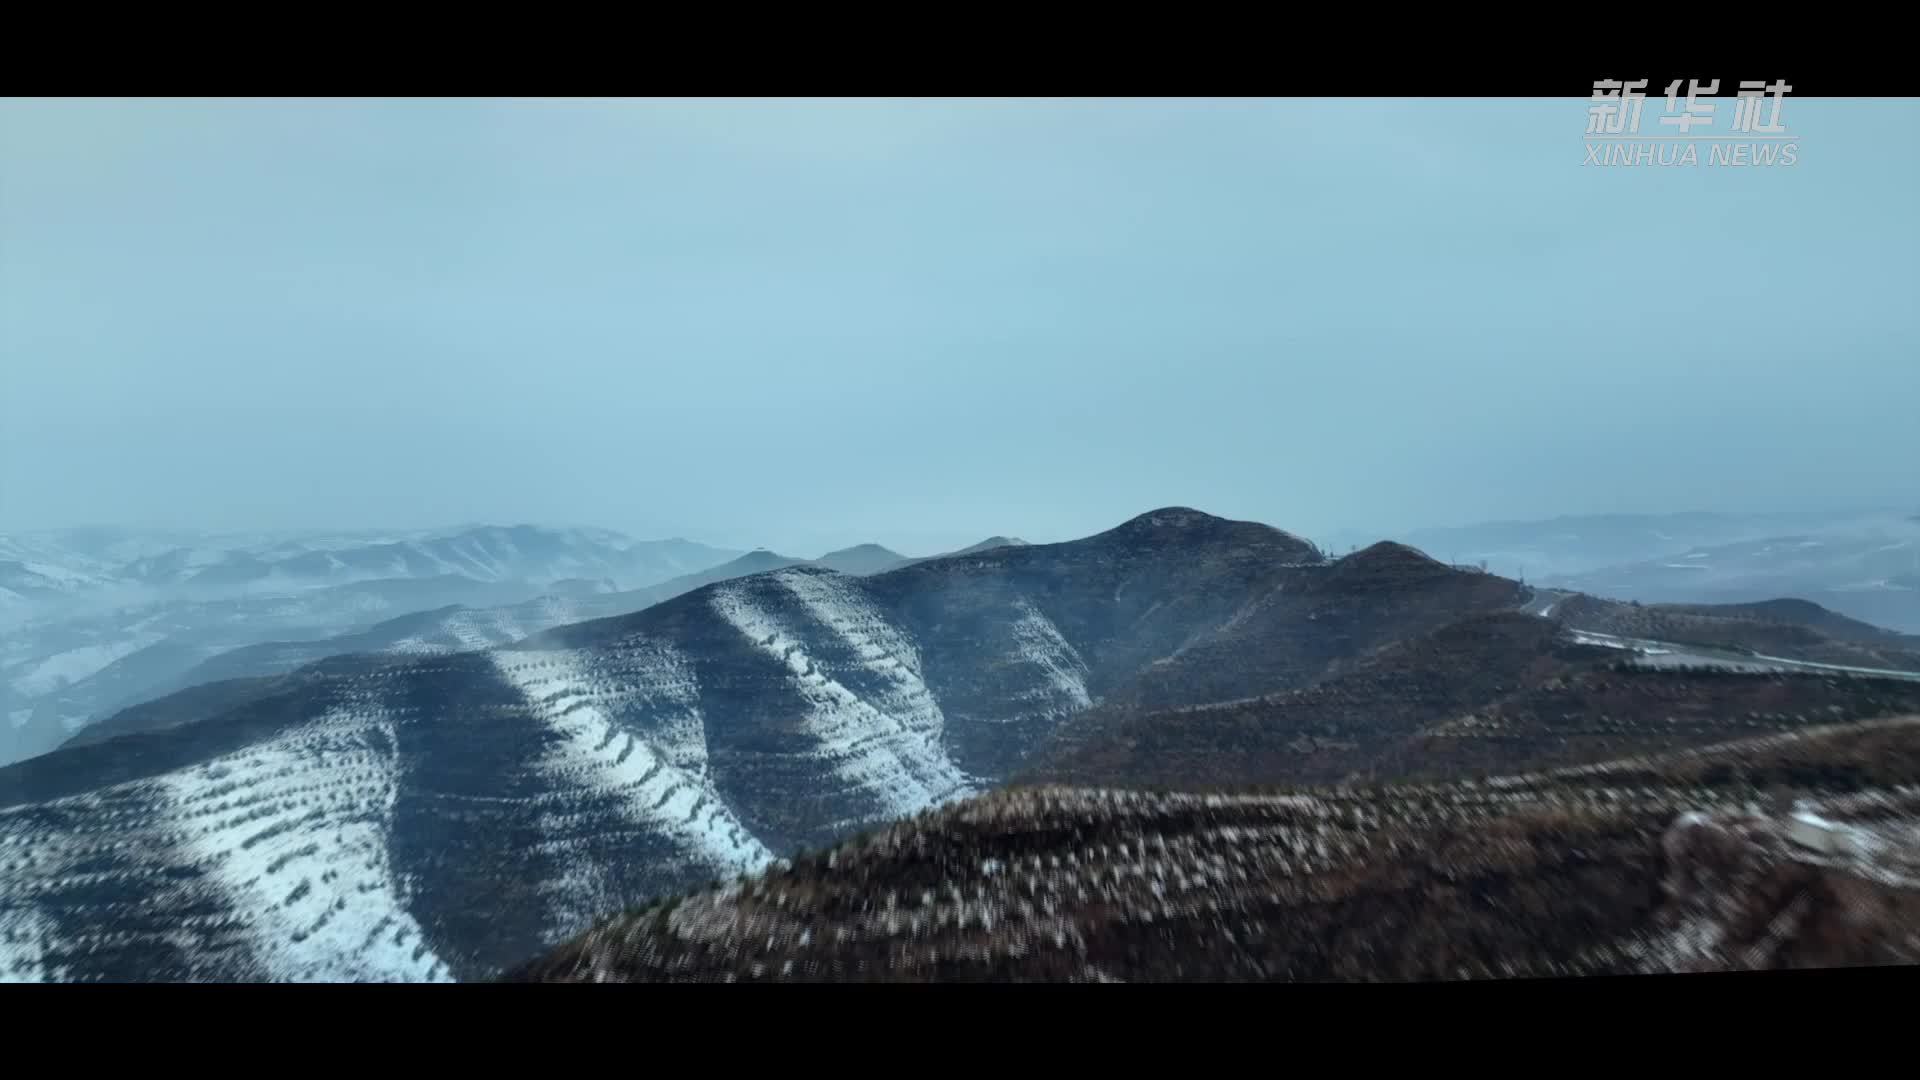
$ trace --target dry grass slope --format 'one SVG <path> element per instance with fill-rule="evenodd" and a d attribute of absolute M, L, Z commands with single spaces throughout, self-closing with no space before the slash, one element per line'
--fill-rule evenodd
<path fill-rule="evenodd" d="M 613 918 L 508 977 L 536 981 L 680 981 L 1417 980 L 1894 963 L 1920 961 L 1920 716 L 1787 731 L 1709 747 L 1479 781 L 1212 795 L 1050 787 L 1006 790 L 912 818 L 760 876 Z"/>
<path fill-rule="evenodd" d="M 1620 651 L 1570 644 L 1557 624 L 1517 612 L 1467 617 L 1424 636 L 1405 639 L 1349 664 L 1335 676 L 1304 688 L 1227 702 L 1107 718 L 1104 724 L 1068 723 L 1026 764 L 1017 780 L 1085 786 L 1214 790 L 1269 783 L 1330 784 L 1365 779 L 1447 779 L 1598 761 L 1807 727 L 1920 712 L 1920 682 L 1847 675 L 1730 672 L 1716 669 L 1645 668 L 1622 664 Z"/>

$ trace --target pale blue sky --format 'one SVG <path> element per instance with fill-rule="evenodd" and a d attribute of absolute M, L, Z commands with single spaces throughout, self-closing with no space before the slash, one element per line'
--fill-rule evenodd
<path fill-rule="evenodd" d="M 1788 100 L 1783 118 L 1802 143 L 1794 168 L 1583 168 L 1584 100 L 1113 102 L 0 102 L 0 531 L 93 522 L 224 528 L 423 526 L 465 521 L 580 523 L 804 552 L 867 538 L 917 552 L 998 532 L 1066 539 L 1172 502 L 1315 534 L 1606 511 L 1763 510 L 1915 502 L 1920 449 L 1920 101 Z"/>

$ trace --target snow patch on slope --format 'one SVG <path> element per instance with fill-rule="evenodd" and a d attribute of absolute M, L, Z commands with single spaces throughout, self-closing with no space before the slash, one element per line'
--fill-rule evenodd
<path fill-rule="evenodd" d="M 476 651 L 513 642 L 521 636 L 510 624 L 504 612 L 466 609 L 455 613 L 444 622 L 444 628 L 462 651 Z"/>
<path fill-rule="evenodd" d="M 15 676 L 11 681 L 12 689 L 23 696 L 34 697 L 54 692 L 65 686 L 95 674 L 117 661 L 160 640 L 162 635 L 147 633 L 133 636 L 116 642 L 83 646 L 48 656 L 23 674 Z"/>
<path fill-rule="evenodd" d="M 465 651 L 476 651 L 512 644 L 542 630 L 580 620 L 579 606 L 564 598 L 544 597 L 525 614 L 517 607 L 462 609 L 451 613 L 424 633 L 418 633 L 393 641 L 384 651 L 405 655 L 426 655 Z"/>
<path fill-rule="evenodd" d="M 171 822 L 182 832 L 185 845 L 249 925 L 251 944 L 270 977 L 279 981 L 450 981 L 447 966 L 433 953 L 407 907 L 407 886 L 395 876 L 386 847 L 398 788 L 393 722 L 383 711 L 337 709 L 294 732 L 162 778 L 171 800 Z"/>
<path fill-rule="evenodd" d="M 552 749 L 531 765 L 547 775 L 563 799 L 613 796 L 629 822 L 670 839 L 694 863 L 727 875 L 760 870 L 772 861 L 772 854 L 736 816 L 714 787 L 708 765 L 698 686 L 684 657 L 672 647 L 641 641 L 607 655 L 621 674 L 617 685 L 599 677 L 580 662 L 583 654 L 568 650 L 542 651 L 504 650 L 490 654 L 501 676 L 527 699 L 536 720 L 558 737 Z M 608 874 L 567 837 L 565 811 L 558 806 L 548 813 L 556 839 L 543 851 L 558 867 L 550 886 L 555 917 L 563 932 L 606 912 L 608 904 L 626 901 L 605 883 Z M 639 710 L 649 719 L 645 724 L 621 723 L 612 712 Z"/>
<path fill-rule="evenodd" d="M 46 943 L 54 933 L 55 926 L 36 909 L 31 907 L 0 908 L 0 983 L 58 981 L 58 972 L 48 968 Z"/>
<path fill-rule="evenodd" d="M 910 639 L 890 624 L 856 587 L 836 574 L 797 570 L 785 570 L 728 583 L 713 593 L 713 608 L 763 652 L 786 665 L 791 685 L 809 703 L 801 725 L 817 744 L 815 752 L 844 781 L 877 801 L 884 814 L 902 816 L 976 792 L 972 782 L 955 764 L 944 746 L 945 717 L 922 676 L 921 658 Z M 823 627 L 828 636 L 817 651 L 809 647 L 809 630 Z M 845 685 L 849 680 L 870 689 L 864 698 Z M 788 618 L 789 600 L 797 602 L 800 618 Z"/>
<path fill-rule="evenodd" d="M 1049 619 L 1023 598 L 1016 603 L 1019 615 L 1012 628 L 1020 659 L 1038 668 L 1043 674 L 1043 686 L 1035 693 L 1062 711 L 1077 711 L 1090 707 L 1092 702 L 1086 686 L 1088 668 L 1078 653 Z"/>
<path fill-rule="evenodd" d="M 425 943 L 387 854 L 397 775 L 393 726 L 384 712 L 336 709 L 291 732 L 190 767 L 43 803 L 0 808 L 0 978 L 54 980 L 69 977 L 58 965 L 102 953 L 109 963 L 159 964 L 170 953 L 179 967 L 153 968 L 158 977 L 192 980 L 355 981 L 445 980 L 449 973 Z"/>
<path fill-rule="evenodd" d="M 103 944 L 121 944 L 144 935 L 111 927 L 75 938 L 61 932 L 60 915 L 73 907 L 72 893 L 115 884 L 118 867 L 113 866 L 124 849 L 136 854 L 167 849 L 164 825 L 151 810 L 152 782 L 135 780 L 95 792 L 36 805 L 20 804 L 0 807 L 0 982 L 57 981 L 64 976 L 55 959 L 62 953 L 91 952 Z"/>

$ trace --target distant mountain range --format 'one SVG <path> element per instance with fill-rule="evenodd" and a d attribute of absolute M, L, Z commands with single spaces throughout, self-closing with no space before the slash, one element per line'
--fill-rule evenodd
<path fill-rule="evenodd" d="M 189 669 L 227 650 L 268 641 L 311 640 L 357 631 L 399 614 L 454 605 L 485 607 L 523 603 L 542 596 L 566 600 L 643 588 L 727 561 L 739 553 L 678 540 L 640 541 L 602 530 L 480 526 L 450 533 L 208 537 L 98 529 L 0 536 L 0 764 L 50 749 L 98 716 L 176 687 Z"/>
<path fill-rule="evenodd" d="M 802 559 L 777 555 L 761 549 L 719 570 L 729 577 L 791 566 L 814 566 L 853 576 L 866 576 L 930 560 L 977 553 L 1003 547 L 1025 546 L 1027 541 L 1003 536 L 994 536 L 957 551 L 919 558 L 904 556 L 881 545 L 869 543 L 834 551 L 815 559 Z"/>
<path fill-rule="evenodd" d="M 616 588 L 634 588 L 705 568 L 736 554 L 683 540 L 639 541 L 609 530 L 476 526 L 449 533 L 423 533 L 392 537 L 375 534 L 274 536 L 235 538 L 72 530 L 0 537 L 0 599 L 0 608 L 29 606 L 26 601 L 91 592 L 141 594 L 140 587 L 180 587 L 179 596 L 203 600 L 266 590 L 291 591 L 369 581 L 459 578 L 481 582 L 547 585 L 572 579 L 613 581 Z"/>
<path fill-rule="evenodd" d="M 1905 664 L 1904 638 L 1868 639 L 1819 610 L 1674 613 L 1580 636 L 1557 612 L 1579 599 L 1448 566 L 1400 544 L 1379 544 L 1337 560 L 1280 529 L 1169 507 L 1072 543 L 994 546 L 855 576 L 761 552 L 704 572 L 717 578 L 632 613 L 557 626 L 500 648 L 408 654 L 385 630 L 386 653 L 334 656 L 282 674 L 203 684 L 104 720 L 91 738 L 0 771 L 0 967 L 22 978 L 489 978 L 610 914 L 702 883 L 759 873 L 788 856 L 1018 780 L 1084 777 L 1101 784 L 1311 783 L 1422 772 L 1424 747 L 1455 746 L 1434 761 L 1441 773 L 1580 762 L 1920 709 L 1920 681 L 1788 667 L 1836 659 Z M 1702 642 L 1688 650 L 1639 644 L 1626 630 L 1657 629 Z M 408 634 L 433 649 L 460 634 L 442 615 Z M 1720 652 L 1746 640 L 1798 661 Z M 849 566 L 882 565 L 859 548 Z"/>
<path fill-rule="evenodd" d="M 1556 586 L 1606 596 L 1665 602 L 1733 603 L 1787 597 L 1810 601 L 1861 620 L 1910 633 L 1920 633 L 1920 521 L 1891 525 L 1873 531 L 1800 533 L 1712 546 L 1697 546 L 1683 552 L 1549 579 Z"/>
<path fill-rule="evenodd" d="M 1736 603 L 1788 598 L 1809 600 L 1857 619 L 1909 633 L 1920 633 L 1920 514 L 1891 510 L 1873 513 L 1602 515 L 1412 531 L 1396 537 L 1450 562 L 1485 565 L 1493 571 L 1550 586 L 1643 603 L 1693 602 Z M 1366 540 L 1342 535 L 1335 549 Z"/>
<path fill-rule="evenodd" d="M 35 574 L 60 585 L 37 593 L 37 618 L 18 607 L 0 645 L 0 756 L 0 765 L 52 749 L 96 720 L 141 702 L 209 681 L 280 674 L 322 658 L 348 652 L 447 652 L 503 644 L 563 623 L 632 612 L 705 584 L 787 566 L 816 565 L 852 575 L 876 572 L 918 561 L 870 543 L 809 560 L 760 551 L 741 554 L 682 541 L 636 541 L 608 531 L 478 527 L 458 532 L 397 539 L 388 536 L 242 537 L 248 547 L 225 549 L 217 537 L 186 548 L 190 537 L 89 530 L 0 538 L 0 551 L 63 560 L 65 568 L 37 561 Z M 996 536 L 967 550 L 1021 543 Z"/>
<path fill-rule="evenodd" d="M 285 674 L 328 657 L 354 653 L 443 654 L 506 645 L 555 626 L 638 611 L 706 585 L 786 567 L 815 566 L 858 575 L 873 566 L 895 567 L 919 561 L 896 555 L 874 544 L 805 561 L 759 550 L 702 571 L 637 590 L 558 592 L 511 604 L 482 608 L 458 604 L 406 614 L 350 633 L 309 640 L 261 642 L 220 653 L 157 680 L 153 667 L 145 667 L 136 692 L 119 688 L 129 666 L 148 663 L 150 656 L 138 654 L 108 667 L 57 700 L 113 700 L 127 712 L 113 718 L 124 722 L 130 715 L 150 729 L 161 725 L 161 715 L 175 715 L 179 723 L 200 717 L 207 697 L 197 696 L 174 703 L 155 701 L 151 708 L 132 709 L 135 699 L 160 699 L 189 688 L 219 682 L 232 684 L 216 692 L 230 705 L 257 691 L 265 694 L 273 685 L 268 677 Z M 119 732 L 118 724 L 89 724 L 68 740 L 68 746 L 97 742 Z M 972 553 L 1021 543 L 997 537 L 965 549 Z M 164 652 L 162 657 L 177 659 L 178 653 Z"/>
<path fill-rule="evenodd" d="M 1752 514 L 1691 512 L 1667 514 L 1593 514 L 1398 531 L 1391 536 L 1448 562 L 1474 564 L 1484 560 L 1494 572 L 1536 580 L 1683 553 L 1694 548 L 1830 529 L 1845 531 L 1871 529 L 1897 523 L 1912 515 L 1894 511 L 1867 513 L 1831 513 L 1815 512 Z M 1378 535 L 1347 532 L 1333 537 L 1336 548 L 1369 542 Z"/>

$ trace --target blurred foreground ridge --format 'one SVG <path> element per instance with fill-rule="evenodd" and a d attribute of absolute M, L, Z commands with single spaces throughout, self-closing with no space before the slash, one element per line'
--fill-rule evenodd
<path fill-rule="evenodd" d="M 648 907 L 605 922 L 508 977 L 536 981 L 867 981 L 1396 980 L 1742 970 L 1915 962 L 1920 947 L 1920 716 L 1776 735 L 1709 748 L 1519 776 L 1425 786 L 1329 789 L 1282 794 L 1192 795 L 1049 787 L 1004 791 L 924 814 L 746 881 Z"/>

